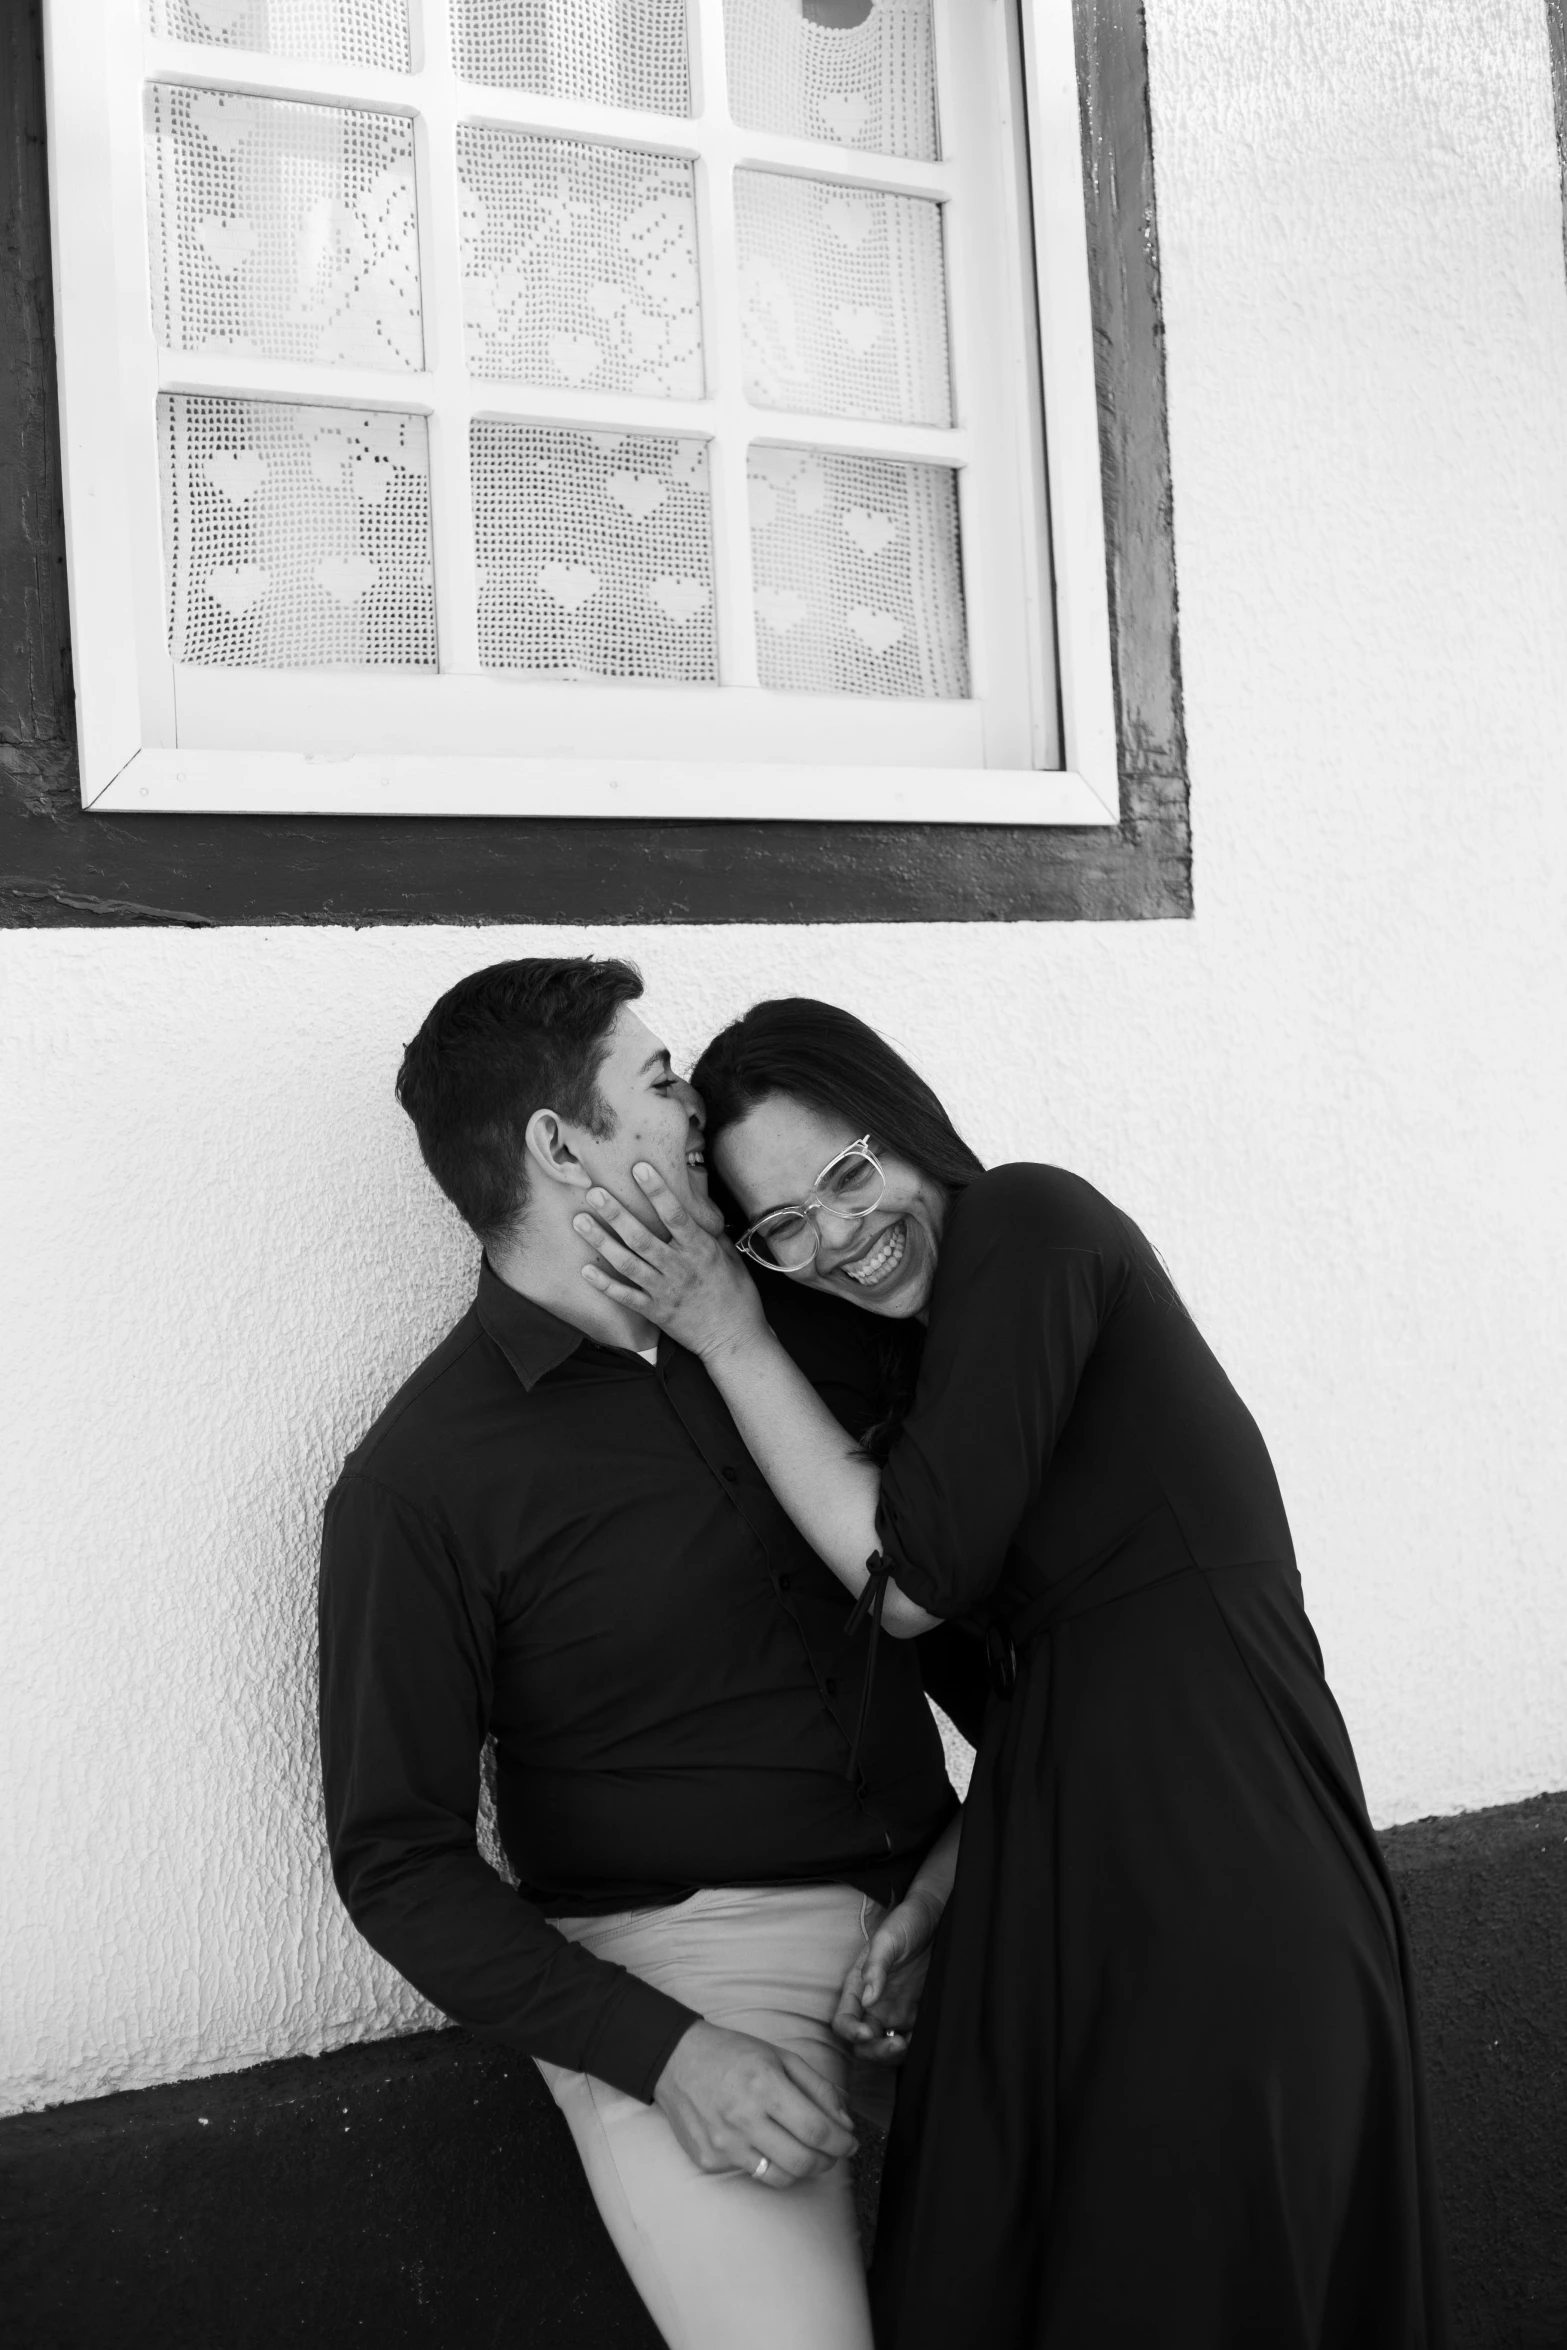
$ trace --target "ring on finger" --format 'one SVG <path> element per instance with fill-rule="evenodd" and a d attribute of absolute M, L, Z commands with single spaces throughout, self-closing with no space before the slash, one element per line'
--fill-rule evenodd
<path fill-rule="evenodd" d="M 759 2156 L 755 2167 L 751 2175 L 757 2180 L 761 2180 L 765 2178 L 771 2166 L 768 2158 L 764 2154 Z"/>

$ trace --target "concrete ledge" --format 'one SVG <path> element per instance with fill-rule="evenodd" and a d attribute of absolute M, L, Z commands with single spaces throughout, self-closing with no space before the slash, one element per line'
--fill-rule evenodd
<path fill-rule="evenodd" d="M 562 2122 L 531 2063 L 448 2031 L 49 2110 L 0 2124 L 0 2299 L 29 2350 L 271 2350 L 283 2343 L 417 2350 L 658 2349 L 659 2339 L 602 2231 Z"/>
<path fill-rule="evenodd" d="M 1381 1837 L 1405 1910 L 1416 1960 L 1428 2081 L 1453 2280 L 1456 2350 L 1567 2350 L 1567 1793 L 1523 1804 L 1415 1823 Z"/>
<path fill-rule="evenodd" d="M 0 2298 L 11 2338 L 29 2350 L 253 2350 L 362 2344 L 385 2350 L 657 2350 L 657 2340 L 598 2223 L 560 2119 L 530 2064 L 450 2031 L 70 2106 L 0 2122 Z M 1567 1794 L 1396 1830 L 1383 1839 L 1409 1918 L 1422 1989 L 1432 2098 L 1453 2258 L 1457 2350 L 1565 2350 L 1567 2314 Z M 874 2156 L 861 2185 L 874 2196 Z"/>

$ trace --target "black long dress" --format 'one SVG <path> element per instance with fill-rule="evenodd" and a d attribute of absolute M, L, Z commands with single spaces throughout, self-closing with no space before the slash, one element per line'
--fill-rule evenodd
<path fill-rule="evenodd" d="M 939 1935 L 889 2144 L 872 2289 L 881 2350 L 1437 2350 L 1448 2339 L 1405 1936 L 1303 1601 L 1282 1500 L 1262 1437 L 1137 1228 L 1082 1180 L 1045 1166 L 1015 1165 L 986 1173 L 954 1201 L 944 1233 L 917 1396 L 884 1470 L 879 1531 L 900 1588 L 935 1613 L 989 1623 L 999 1682 L 1015 1643 L 1016 1687 L 988 1707 L 964 1824 L 957 1881 Z"/>

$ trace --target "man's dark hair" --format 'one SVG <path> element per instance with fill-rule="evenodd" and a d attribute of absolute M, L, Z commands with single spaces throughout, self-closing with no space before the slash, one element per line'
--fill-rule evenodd
<path fill-rule="evenodd" d="M 601 1137 L 612 1131 L 613 1119 L 598 1092 L 597 1081 L 618 1007 L 641 996 L 644 982 L 633 964 L 611 958 L 529 958 L 499 963 L 465 977 L 438 1000 L 405 1051 L 396 1083 L 397 1098 L 414 1123 L 423 1160 L 437 1183 L 486 1246 L 515 1231 L 527 1199 L 525 1128 L 536 1111 L 545 1108 Z"/>

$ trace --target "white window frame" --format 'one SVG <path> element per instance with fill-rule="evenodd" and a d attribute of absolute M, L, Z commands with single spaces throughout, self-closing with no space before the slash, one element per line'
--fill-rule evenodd
<path fill-rule="evenodd" d="M 46 0 L 50 175 L 71 615 L 83 805 L 107 812 L 751 818 L 1084 826 L 1118 823 L 1119 795 L 1081 138 L 1071 1 L 938 0 L 938 90 L 972 62 L 952 42 L 983 19 L 986 41 L 1022 41 L 1010 77 L 1026 108 L 1028 171 L 1003 175 L 1016 193 L 1013 254 L 1032 257 L 1034 284 L 1007 286 L 1004 261 L 962 214 L 949 169 L 744 130 L 728 120 L 725 91 L 694 77 L 690 121 L 463 86 L 448 70 L 411 76 L 154 39 L 141 0 Z M 740 390 L 737 312 L 711 299 L 721 271 L 734 276 L 729 169 L 747 164 L 944 197 L 955 351 L 979 348 L 961 307 L 988 299 L 1003 330 L 988 352 L 1036 394 L 1010 400 L 1013 525 L 1024 553 L 1016 599 L 968 595 L 975 700 L 915 702 L 768 692 L 756 685 L 750 630 L 729 622 L 722 686 L 640 688 L 500 677 L 479 668 L 475 601 L 446 552 L 469 528 L 468 420 L 496 416 L 713 435 L 715 416 L 738 439 L 908 455 L 958 466 L 964 537 L 995 520 L 977 511 L 968 470 L 975 458 L 974 395 L 958 369 L 954 427 L 866 426 L 751 407 Z M 433 536 L 442 673 L 177 669 L 168 650 L 154 407 L 159 391 L 206 392 L 429 414 L 432 498 L 447 518 Z M 162 351 L 153 332 L 143 186 L 142 85 L 149 79 L 383 108 L 417 118 L 426 348 L 424 374 L 308 367 L 238 355 Z M 459 117 L 695 154 L 710 396 L 699 405 L 471 381 L 464 366 L 460 278 L 432 269 L 432 251 L 459 244 L 454 128 Z M 1009 630 L 1033 663 L 1026 725 L 1008 721 L 1009 762 L 987 766 L 981 725 L 988 642 Z M 406 751 L 387 716 L 434 687 L 460 697 L 454 749 Z M 715 468 L 714 548 L 748 584 L 750 555 L 745 509 Z M 447 0 L 410 0 L 415 58 L 450 59 Z M 691 0 L 695 57 L 722 58 L 722 0 Z M 299 748 L 254 748 L 261 697 L 284 709 Z M 520 739 L 548 747 L 525 757 L 504 747 Z"/>

